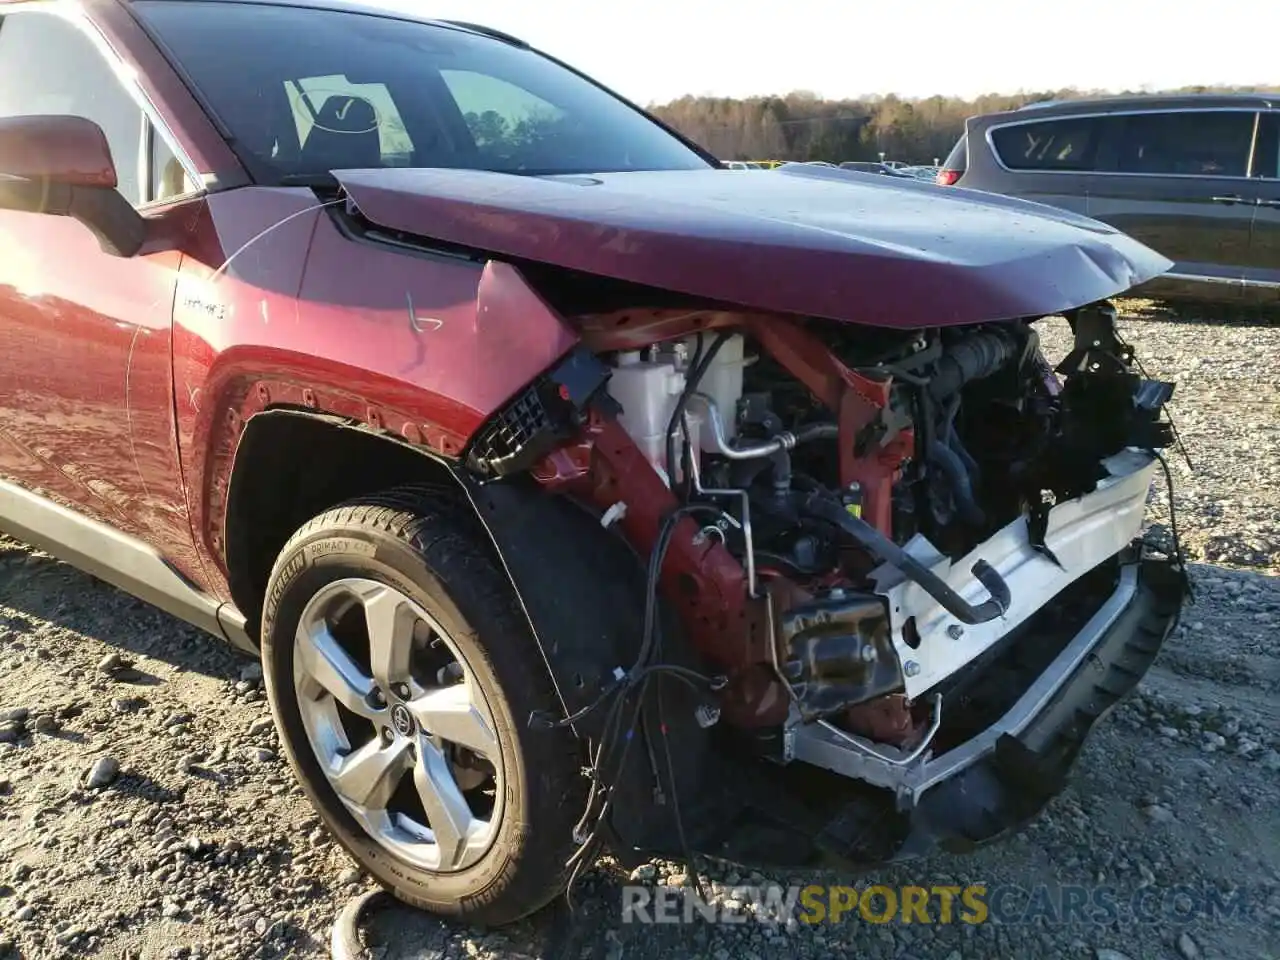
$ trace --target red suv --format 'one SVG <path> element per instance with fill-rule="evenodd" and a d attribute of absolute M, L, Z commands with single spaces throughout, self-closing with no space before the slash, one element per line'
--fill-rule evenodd
<path fill-rule="evenodd" d="M 602 850 L 624 862 L 700 852 L 756 863 L 878 862 L 990 839 L 1030 818 L 1058 789 L 1088 729 L 1142 676 L 1180 610 L 1185 581 L 1176 546 L 1143 539 L 1143 508 L 1170 434 L 1161 412 L 1172 386 L 1140 378 L 1106 299 L 1169 268 L 1168 262 L 1115 230 L 1061 210 L 901 179 L 795 164 L 768 175 L 733 170 L 574 70 L 492 30 L 305 0 L 57 0 L 0 5 L 0 527 L 260 657 L 287 758 L 327 825 L 362 866 L 407 902 L 487 924 L 513 920 L 549 902 Z M 1077 346 L 1055 370 L 1039 352 L 1035 321 L 1059 312 L 1072 322 Z"/>

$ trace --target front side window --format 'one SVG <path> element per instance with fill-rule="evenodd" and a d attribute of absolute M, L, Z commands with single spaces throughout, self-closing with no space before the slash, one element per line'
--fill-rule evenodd
<path fill-rule="evenodd" d="M 151 139 L 150 154 L 150 188 L 147 200 L 162 202 L 197 192 L 200 188 L 187 172 L 177 157 L 157 130 L 153 128 L 150 132 Z"/>
<path fill-rule="evenodd" d="M 1119 115 L 1109 119 L 1102 169 L 1111 172 L 1141 174 L 1242 177 L 1246 175 L 1253 136 L 1256 114 L 1250 111 L 1181 111 L 1179 112 Z"/>
<path fill-rule="evenodd" d="M 0 23 L 0 117 L 43 115 L 71 115 L 94 121 L 104 132 L 115 165 L 120 193 L 135 206 L 144 202 L 139 173 L 144 116 L 94 44 L 75 25 L 56 15 L 36 12 L 23 12 L 6 15 Z"/>
<path fill-rule="evenodd" d="M 706 169 L 710 162 L 646 116 L 580 76 L 531 50 L 477 33 L 371 13 L 189 0 L 140 0 L 134 4 L 234 138 L 234 145 L 258 182 L 277 183 L 329 174 L 332 170 L 396 166 L 469 168 L 533 175 L 647 170 Z"/>
<path fill-rule="evenodd" d="M 1021 124 L 997 128 L 992 131 L 992 141 L 1001 162 L 1012 170 L 1050 170 L 1081 171 L 1090 169 L 1095 141 L 1096 123 L 1094 118 L 1064 118 L 1064 119 Z"/>

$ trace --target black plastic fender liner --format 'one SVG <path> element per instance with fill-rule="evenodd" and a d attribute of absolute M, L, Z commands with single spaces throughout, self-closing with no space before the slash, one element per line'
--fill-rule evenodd
<path fill-rule="evenodd" d="M 615 669 L 627 670 L 639 653 L 645 582 L 643 565 L 625 543 L 602 528 L 598 520 L 585 509 L 566 497 L 545 492 L 531 478 L 515 477 L 487 483 L 477 483 L 464 470 L 454 472 L 469 499 L 517 593 L 559 693 L 566 716 L 592 703 L 616 680 Z M 591 732 L 591 717 L 582 724 L 583 732 Z"/>
<path fill-rule="evenodd" d="M 568 497 L 549 492 L 523 474 L 481 484 L 456 465 L 452 472 L 467 495 L 518 595 L 560 698 L 564 718 L 598 700 L 636 660 L 641 648 L 647 567 L 623 538 L 604 528 L 594 514 Z M 674 827 L 674 796 L 678 796 L 685 816 L 700 798 L 711 734 L 696 721 L 697 696 L 684 684 L 656 675 L 648 691 L 639 743 L 630 749 L 611 804 L 612 852 L 624 864 L 636 849 L 669 848 Z M 667 605 L 660 602 L 663 643 L 661 661 L 697 669 L 701 666 Z M 573 726 L 580 739 L 595 742 L 608 712 L 607 706 L 593 711 Z M 659 689 L 662 697 L 662 724 L 652 707 Z M 663 739 L 672 756 L 669 773 Z"/>

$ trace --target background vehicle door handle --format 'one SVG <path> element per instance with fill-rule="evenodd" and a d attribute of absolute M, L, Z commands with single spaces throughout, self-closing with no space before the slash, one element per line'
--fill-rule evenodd
<path fill-rule="evenodd" d="M 1273 207 L 1280 207 L 1280 200 L 1273 199 L 1267 200 L 1259 199 L 1257 202 L 1258 205 L 1263 205 Z"/>
<path fill-rule="evenodd" d="M 1211 198 L 1213 202 L 1226 204 L 1245 203 L 1249 202 L 1247 199 L 1238 195 L 1228 195 L 1226 196 L 1215 196 Z"/>

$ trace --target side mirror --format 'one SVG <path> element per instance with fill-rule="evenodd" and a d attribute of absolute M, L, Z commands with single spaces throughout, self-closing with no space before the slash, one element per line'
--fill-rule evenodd
<path fill-rule="evenodd" d="M 77 116 L 16 116 L 0 119 L 0 209 L 73 217 L 86 225 L 97 237 L 105 252 L 127 258 L 137 253 L 146 238 L 146 222 L 117 190 L 117 175 L 105 135 L 97 124 Z"/>

